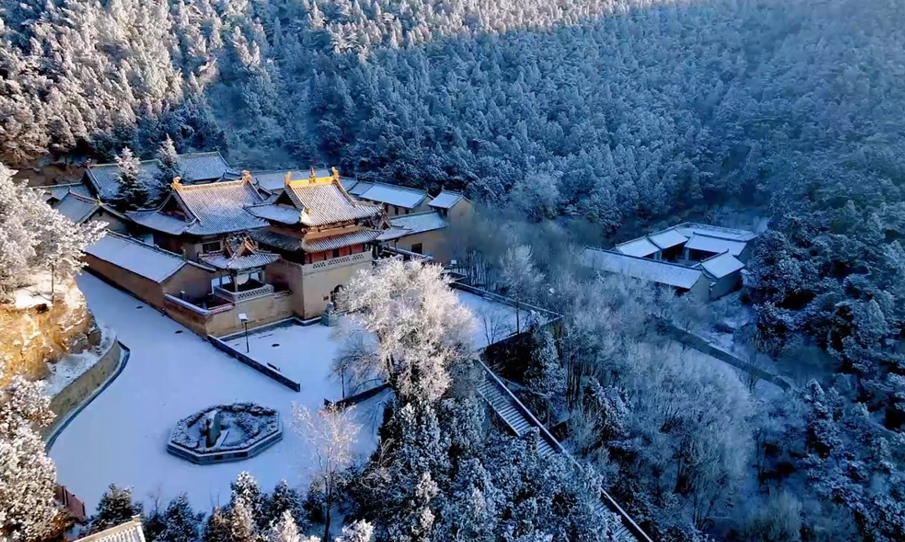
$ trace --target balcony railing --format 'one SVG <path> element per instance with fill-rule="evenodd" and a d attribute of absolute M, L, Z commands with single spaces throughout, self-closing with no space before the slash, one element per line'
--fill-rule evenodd
<path fill-rule="evenodd" d="M 269 284 L 264 284 L 259 287 L 242 291 L 236 292 L 217 286 L 212 289 L 215 295 L 236 304 L 253 299 L 274 294 L 274 287 Z"/>
<path fill-rule="evenodd" d="M 344 266 L 371 260 L 372 256 L 371 251 L 366 251 L 318 262 L 302 265 L 303 274 L 308 274 L 323 271 L 332 268 Z"/>

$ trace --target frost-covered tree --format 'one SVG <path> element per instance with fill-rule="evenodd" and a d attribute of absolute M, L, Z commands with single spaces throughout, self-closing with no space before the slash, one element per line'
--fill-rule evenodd
<path fill-rule="evenodd" d="M 242 501 L 247 510 L 251 514 L 256 526 L 261 527 L 266 527 L 268 523 L 264 514 L 264 507 L 266 503 L 266 496 L 262 493 L 258 484 L 254 477 L 245 470 L 238 475 L 236 481 L 230 483 L 231 491 L 231 495 L 229 507 L 234 508 L 239 501 Z"/>
<path fill-rule="evenodd" d="M 262 519 L 263 525 L 268 526 L 276 523 L 282 520 L 286 512 L 289 512 L 299 530 L 303 531 L 307 529 L 308 525 L 307 514 L 302 505 L 302 497 L 298 490 L 290 486 L 286 480 L 281 480 L 275 487 L 273 491 L 264 499 L 262 510 Z"/>
<path fill-rule="evenodd" d="M 338 501 L 338 485 L 342 471 L 351 465 L 354 459 L 353 446 L 357 441 L 361 426 L 355 422 L 352 415 L 353 409 L 339 409 L 333 405 L 312 413 L 308 408 L 293 404 L 293 421 L 294 429 L 309 446 L 309 452 L 314 464 L 312 488 L 322 493 L 323 499 L 324 532 L 323 540 L 329 540 L 332 510 Z"/>
<path fill-rule="evenodd" d="M 54 417 L 50 409 L 50 400 L 41 390 L 41 384 L 30 382 L 16 375 L 0 395 L 0 538 L 16 541 L 26 541 L 35 540 L 52 533 L 54 522 L 60 513 L 54 498 L 55 478 L 56 472 L 52 461 L 46 455 L 44 443 L 34 428 L 48 426 Z M 4 370 L 0 362 L 0 376 Z"/>
<path fill-rule="evenodd" d="M 204 528 L 203 542 L 233 542 L 232 533 L 231 520 L 229 511 L 219 507 L 214 509 L 208 518 Z"/>
<path fill-rule="evenodd" d="M 258 533 L 254 518 L 252 512 L 252 506 L 240 497 L 235 500 L 231 505 L 228 520 L 230 539 L 233 542 L 259 542 L 263 539 Z"/>
<path fill-rule="evenodd" d="M 95 533 L 125 523 L 137 515 L 141 515 L 143 508 L 142 503 L 133 501 L 132 487 L 121 487 L 111 484 L 101 497 L 98 503 L 95 514 L 90 517 L 88 523 L 88 533 Z"/>
<path fill-rule="evenodd" d="M 286 510 L 282 514 L 279 519 L 270 530 L 268 542 L 301 542 L 301 538 L 299 534 L 297 525 L 290 511 Z"/>
<path fill-rule="evenodd" d="M 83 266 L 81 258 L 84 247 L 96 241 L 102 235 L 103 225 L 99 223 L 75 224 L 45 204 L 37 194 L 23 184 L 12 179 L 13 172 L 0 164 L 0 228 L 4 233 L 0 238 L 0 297 L 9 294 L 12 289 L 28 283 L 34 273 L 52 271 L 57 278 L 68 279 Z"/>
<path fill-rule="evenodd" d="M 343 526 L 340 536 L 335 538 L 335 542 L 373 542 L 374 538 L 374 529 L 372 525 L 366 521 L 359 520 L 354 522 L 349 525 Z"/>
<path fill-rule="evenodd" d="M 144 177 L 139 159 L 130 148 L 126 147 L 114 158 L 118 168 L 117 176 L 119 185 L 117 198 L 123 207 L 134 209 L 145 207 L 151 197 L 151 192 L 148 179 Z"/>
<path fill-rule="evenodd" d="M 386 380 L 401 401 L 436 401 L 450 386 L 450 373 L 469 359 L 471 348 L 470 335 L 473 324 L 471 313 L 460 304 L 441 274 L 442 270 L 439 266 L 391 260 L 376 267 L 370 272 L 359 274 L 343 292 L 343 306 L 349 309 L 351 318 L 360 330 L 376 336 L 376 352 L 369 356 L 359 356 L 354 370 L 361 375 L 376 375 Z"/>
<path fill-rule="evenodd" d="M 170 502 L 162 516 L 163 530 L 154 538 L 154 542 L 194 542 L 198 540 L 201 532 L 201 527 L 204 514 L 194 512 L 185 493 L 178 496 Z"/>
<path fill-rule="evenodd" d="M 516 304 L 516 333 L 521 333 L 521 304 L 537 290 L 543 278 L 535 266 L 531 248 L 525 245 L 510 247 L 503 255 L 500 262 L 501 278 L 508 295 L 514 299 Z"/>
<path fill-rule="evenodd" d="M 170 183 L 177 177 L 184 177 L 179 164 L 178 155 L 173 141 L 168 134 L 166 138 L 157 149 L 156 158 L 160 164 L 162 178 L 160 180 L 162 185 L 165 186 Z"/>

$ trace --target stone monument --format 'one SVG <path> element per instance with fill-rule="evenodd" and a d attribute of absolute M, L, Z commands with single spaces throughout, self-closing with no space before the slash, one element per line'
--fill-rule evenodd
<path fill-rule="evenodd" d="M 205 443 L 208 448 L 215 446 L 220 436 L 221 430 L 221 415 L 219 409 L 215 409 L 205 414 L 201 431 L 205 438 Z"/>

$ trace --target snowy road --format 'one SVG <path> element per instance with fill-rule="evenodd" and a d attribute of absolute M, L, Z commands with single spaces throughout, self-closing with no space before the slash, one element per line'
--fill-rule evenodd
<path fill-rule="evenodd" d="M 340 398 L 339 383 L 328 377 L 330 359 L 323 360 L 324 366 L 312 367 L 302 384 L 302 393 L 296 393 L 233 359 L 190 331 L 138 300 L 84 273 L 77 281 L 98 320 L 116 329 L 120 341 L 131 349 L 131 356 L 124 372 L 62 431 L 50 453 L 57 466 L 59 483 L 64 484 L 92 510 L 109 483 L 133 486 L 136 498 L 148 500 L 158 495 L 163 503 L 184 490 L 194 506 L 203 510 L 228 501 L 230 482 L 243 470 L 250 471 L 264 488 L 270 489 L 283 477 L 293 484 L 307 484 L 308 456 L 304 443 L 288 427 L 292 401 L 315 409 L 323 406 L 323 398 Z M 164 450 L 172 427 L 179 419 L 207 406 L 248 400 L 279 409 L 286 425 L 285 439 L 259 456 L 239 463 L 197 466 L 170 455 Z M 357 414 L 366 426 L 359 440 L 359 451 L 363 456 L 375 449 L 373 408 L 362 405 Z"/>

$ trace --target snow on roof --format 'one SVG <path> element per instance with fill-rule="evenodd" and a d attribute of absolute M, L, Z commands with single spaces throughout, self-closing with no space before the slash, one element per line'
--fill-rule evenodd
<path fill-rule="evenodd" d="M 696 234 L 691 237 L 686 244 L 685 247 L 689 249 L 712 253 L 716 254 L 720 254 L 728 251 L 731 255 L 736 256 L 740 255 L 747 243 L 743 241 L 734 241 L 716 237 L 712 237 L 708 235 Z"/>
<path fill-rule="evenodd" d="M 133 519 L 125 523 L 83 538 L 78 539 L 76 542 L 145 542 L 140 516 L 135 516 Z"/>
<path fill-rule="evenodd" d="M 353 179 L 344 180 L 346 179 L 341 179 L 343 183 L 343 187 L 347 190 L 347 192 L 355 196 L 360 196 L 375 185 L 371 182 L 358 181 Z"/>
<path fill-rule="evenodd" d="M 395 229 L 404 229 L 409 231 L 404 235 L 410 235 L 445 228 L 448 226 L 447 220 L 436 211 L 427 211 L 405 215 L 394 216 L 390 218 L 391 226 Z"/>
<path fill-rule="evenodd" d="M 163 282 L 183 267 L 189 263 L 178 255 L 128 237 L 111 232 L 107 232 L 105 236 L 95 243 L 85 248 L 85 252 L 98 259 L 106 262 L 158 283 Z"/>
<path fill-rule="evenodd" d="M 313 182 L 305 181 L 294 181 L 289 184 L 286 191 L 290 198 L 302 212 L 300 223 L 307 226 L 316 226 L 377 216 L 380 212 L 378 207 L 360 203 L 347 195 L 336 182 L 332 180 L 328 182 L 318 181 Z"/>
<path fill-rule="evenodd" d="M 226 174 L 237 174 L 230 167 L 219 152 L 206 152 L 204 153 L 190 153 L 178 155 L 177 160 L 178 166 L 182 174 L 182 183 L 218 180 Z"/>
<path fill-rule="evenodd" d="M 376 230 L 360 230 L 352 232 L 311 239 L 307 238 L 302 240 L 301 245 L 303 251 L 309 253 L 321 252 L 338 248 L 371 242 L 377 239 L 381 232 Z"/>
<path fill-rule="evenodd" d="M 744 264 L 729 253 L 727 252 L 702 261 L 700 265 L 708 274 L 717 279 L 722 278 L 726 276 L 739 271 L 744 268 Z"/>
<path fill-rule="evenodd" d="M 248 233 L 251 238 L 264 245 L 287 251 L 302 251 L 308 253 L 315 253 L 360 244 L 371 242 L 377 239 L 381 232 L 377 230 L 355 230 L 335 235 L 313 238 L 306 238 L 270 230 L 258 230 Z"/>
<path fill-rule="evenodd" d="M 77 224 L 82 223 L 90 217 L 100 206 L 98 201 L 80 196 L 73 193 L 69 193 L 53 208 L 57 211 Z"/>
<path fill-rule="evenodd" d="M 671 228 L 663 231 L 648 235 L 648 239 L 659 248 L 663 250 L 684 244 L 689 239 Z"/>
<path fill-rule="evenodd" d="M 582 253 L 581 260 L 583 264 L 595 270 L 621 274 L 635 278 L 685 289 L 690 289 L 702 276 L 701 270 L 654 260 L 625 255 L 618 252 L 593 248 L 588 248 Z"/>
<path fill-rule="evenodd" d="M 464 196 L 461 194 L 453 192 L 441 191 L 441 193 L 429 202 L 429 206 L 436 208 L 450 209 L 458 203 Z"/>
<path fill-rule="evenodd" d="M 407 235 L 412 234 L 410 230 L 402 228 L 388 228 L 390 229 L 383 230 L 380 235 L 377 239 L 379 241 L 386 241 L 398 239 Z"/>
<path fill-rule="evenodd" d="M 267 222 L 248 212 L 245 207 L 261 203 L 263 199 L 257 191 L 250 183 L 241 180 L 226 182 L 185 186 L 177 183 L 174 188 L 174 193 L 186 206 L 196 220 L 187 228 L 186 232 L 196 235 L 212 235 L 252 229 L 266 226 Z"/>
<path fill-rule="evenodd" d="M 271 192 L 275 192 L 282 191 L 285 185 L 285 178 L 287 173 L 292 173 L 292 170 L 269 170 L 267 171 L 254 171 L 250 172 L 252 177 L 259 187 Z"/>
<path fill-rule="evenodd" d="M 376 183 L 364 192 L 359 194 L 361 198 L 373 201 L 397 206 L 410 209 L 416 208 L 427 198 L 427 194 L 422 191 L 404 187 L 379 183 Z"/>
<path fill-rule="evenodd" d="M 623 254 L 639 257 L 644 257 L 658 252 L 660 249 L 645 237 L 641 237 L 615 246 L 615 250 Z"/>
<path fill-rule="evenodd" d="M 745 230 L 729 228 L 705 224 L 693 223 L 682 223 L 673 228 L 686 237 L 691 237 L 695 235 L 703 235 L 736 241 L 749 241 L 757 237 L 755 233 Z"/>
<path fill-rule="evenodd" d="M 250 213 L 257 217 L 290 225 L 298 224 L 301 219 L 301 214 L 299 210 L 294 207 L 282 204 L 271 203 L 261 205 L 251 206 L 247 208 Z"/>
<path fill-rule="evenodd" d="M 263 252 L 245 255 L 236 255 L 228 256 L 220 251 L 215 253 L 200 254 L 199 259 L 203 262 L 218 269 L 229 270 L 242 270 L 262 267 L 275 262 L 281 258 L 278 254 Z"/>
<path fill-rule="evenodd" d="M 206 152 L 204 153 L 189 153 L 178 155 L 177 159 L 179 167 L 183 173 L 183 183 L 187 184 L 193 182 L 218 180 L 226 174 L 235 174 L 219 152 Z M 89 180 L 102 200 L 113 199 L 117 197 L 119 189 L 119 169 L 116 163 L 89 165 L 86 171 Z M 140 162 L 140 176 L 148 180 L 153 180 L 161 177 L 162 171 L 158 160 L 146 160 Z"/>
<path fill-rule="evenodd" d="M 86 172 L 87 176 L 95 191 L 102 200 L 107 200 L 114 199 L 118 196 L 120 184 L 119 179 L 119 169 L 117 164 L 113 163 L 92 165 L 87 167 Z M 139 176 L 144 179 L 149 181 L 160 177 L 162 173 L 159 164 L 158 160 L 146 160 L 139 163 Z"/>

